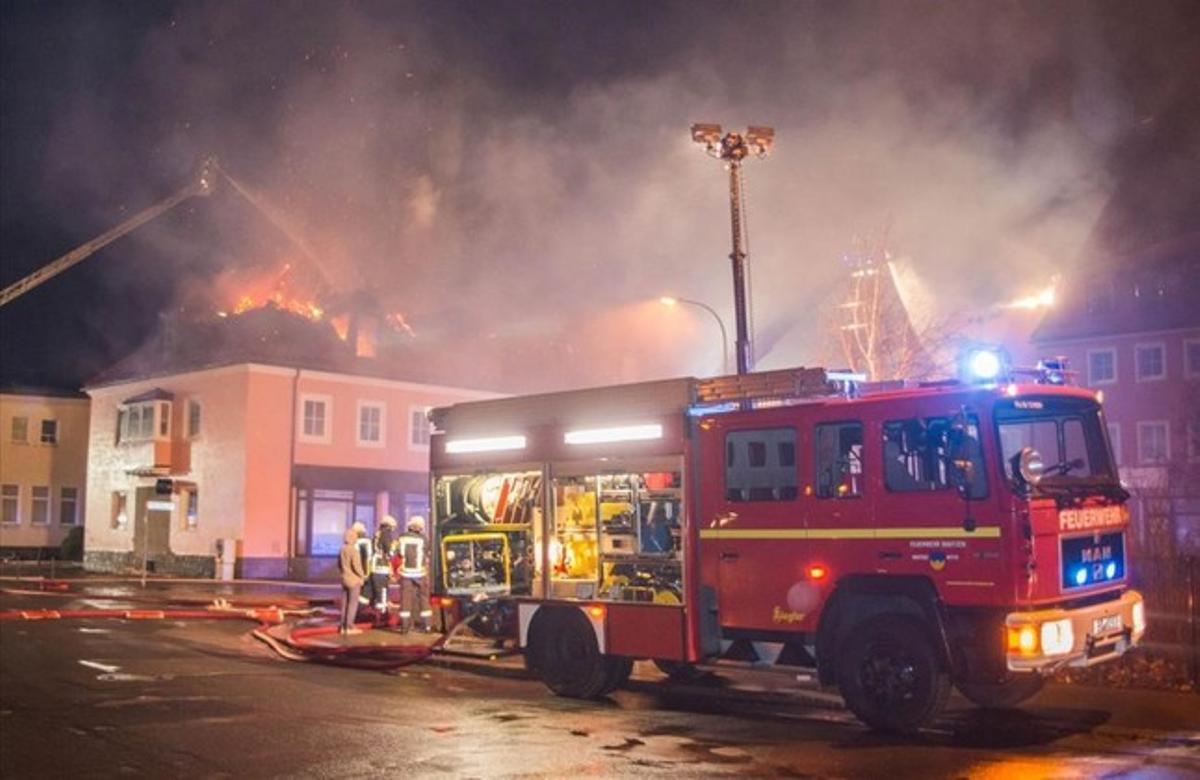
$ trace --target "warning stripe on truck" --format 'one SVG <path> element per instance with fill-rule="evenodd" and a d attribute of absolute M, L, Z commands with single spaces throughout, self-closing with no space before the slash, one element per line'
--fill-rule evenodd
<path fill-rule="evenodd" d="M 977 539 L 996 539 L 1000 537 L 1000 526 L 981 526 L 971 532 L 959 526 L 946 527 L 882 528 L 820 528 L 802 529 L 770 528 L 721 529 L 709 528 L 700 530 L 701 539 L 730 540 L 801 540 L 824 539 L 942 539 L 946 538 Z"/>

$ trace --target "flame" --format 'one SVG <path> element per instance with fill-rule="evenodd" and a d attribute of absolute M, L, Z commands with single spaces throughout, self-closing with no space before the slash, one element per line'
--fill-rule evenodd
<path fill-rule="evenodd" d="M 1003 308 L 1013 308 L 1030 310 L 1053 307 L 1056 299 L 1056 282 L 1052 282 L 1050 285 L 1035 293 L 1022 297 L 1003 305 Z"/>
<path fill-rule="evenodd" d="M 415 332 L 401 312 L 398 311 L 387 314 L 384 321 L 394 330 L 401 330 L 414 337 L 416 336 Z"/>
<path fill-rule="evenodd" d="M 326 312 L 310 295 L 301 294 L 290 289 L 292 267 L 291 263 L 284 263 L 278 271 L 260 275 L 256 278 L 238 283 L 232 294 L 233 304 L 217 309 L 217 316 L 223 318 L 270 306 L 301 316 L 315 322 L 320 322 L 324 320 Z"/>

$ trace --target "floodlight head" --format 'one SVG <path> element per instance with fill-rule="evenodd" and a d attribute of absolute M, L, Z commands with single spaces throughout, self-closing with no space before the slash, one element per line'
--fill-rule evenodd
<path fill-rule="evenodd" d="M 773 145 L 775 133 L 774 128 L 763 126 L 750 126 L 745 137 L 746 142 L 757 156 L 761 157 L 768 154 Z"/>
<path fill-rule="evenodd" d="M 719 124 L 705 123 L 694 123 L 691 128 L 692 140 L 696 143 L 703 145 L 710 148 L 715 146 L 719 143 L 721 136 L 721 127 Z"/>

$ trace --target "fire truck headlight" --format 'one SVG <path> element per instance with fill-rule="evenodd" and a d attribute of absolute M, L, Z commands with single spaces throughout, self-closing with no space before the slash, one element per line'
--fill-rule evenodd
<path fill-rule="evenodd" d="M 972 380 L 985 382 L 995 380 L 1000 375 L 1002 368 L 1002 361 L 1000 356 L 996 351 L 980 349 L 972 352 L 968 355 L 966 363 L 967 372 Z"/>
<path fill-rule="evenodd" d="M 1133 630 L 1135 634 L 1140 634 L 1144 632 L 1146 628 L 1146 623 L 1144 602 L 1140 601 L 1136 601 L 1132 607 L 1132 618 Z"/>
<path fill-rule="evenodd" d="M 1070 619 L 1062 619 L 1043 623 L 1040 629 L 1040 635 L 1042 651 L 1044 655 L 1061 655 L 1070 652 L 1074 645 L 1073 628 Z"/>

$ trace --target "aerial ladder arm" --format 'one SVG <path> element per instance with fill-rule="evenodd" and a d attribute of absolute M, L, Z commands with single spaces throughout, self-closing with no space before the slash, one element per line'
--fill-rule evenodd
<path fill-rule="evenodd" d="M 192 197 L 209 195 L 214 188 L 217 169 L 214 160 L 208 160 L 201 166 L 194 181 L 174 194 L 138 213 L 102 234 L 49 263 L 0 291 L 0 307 L 5 305 L 84 260 L 96 252 Z"/>

